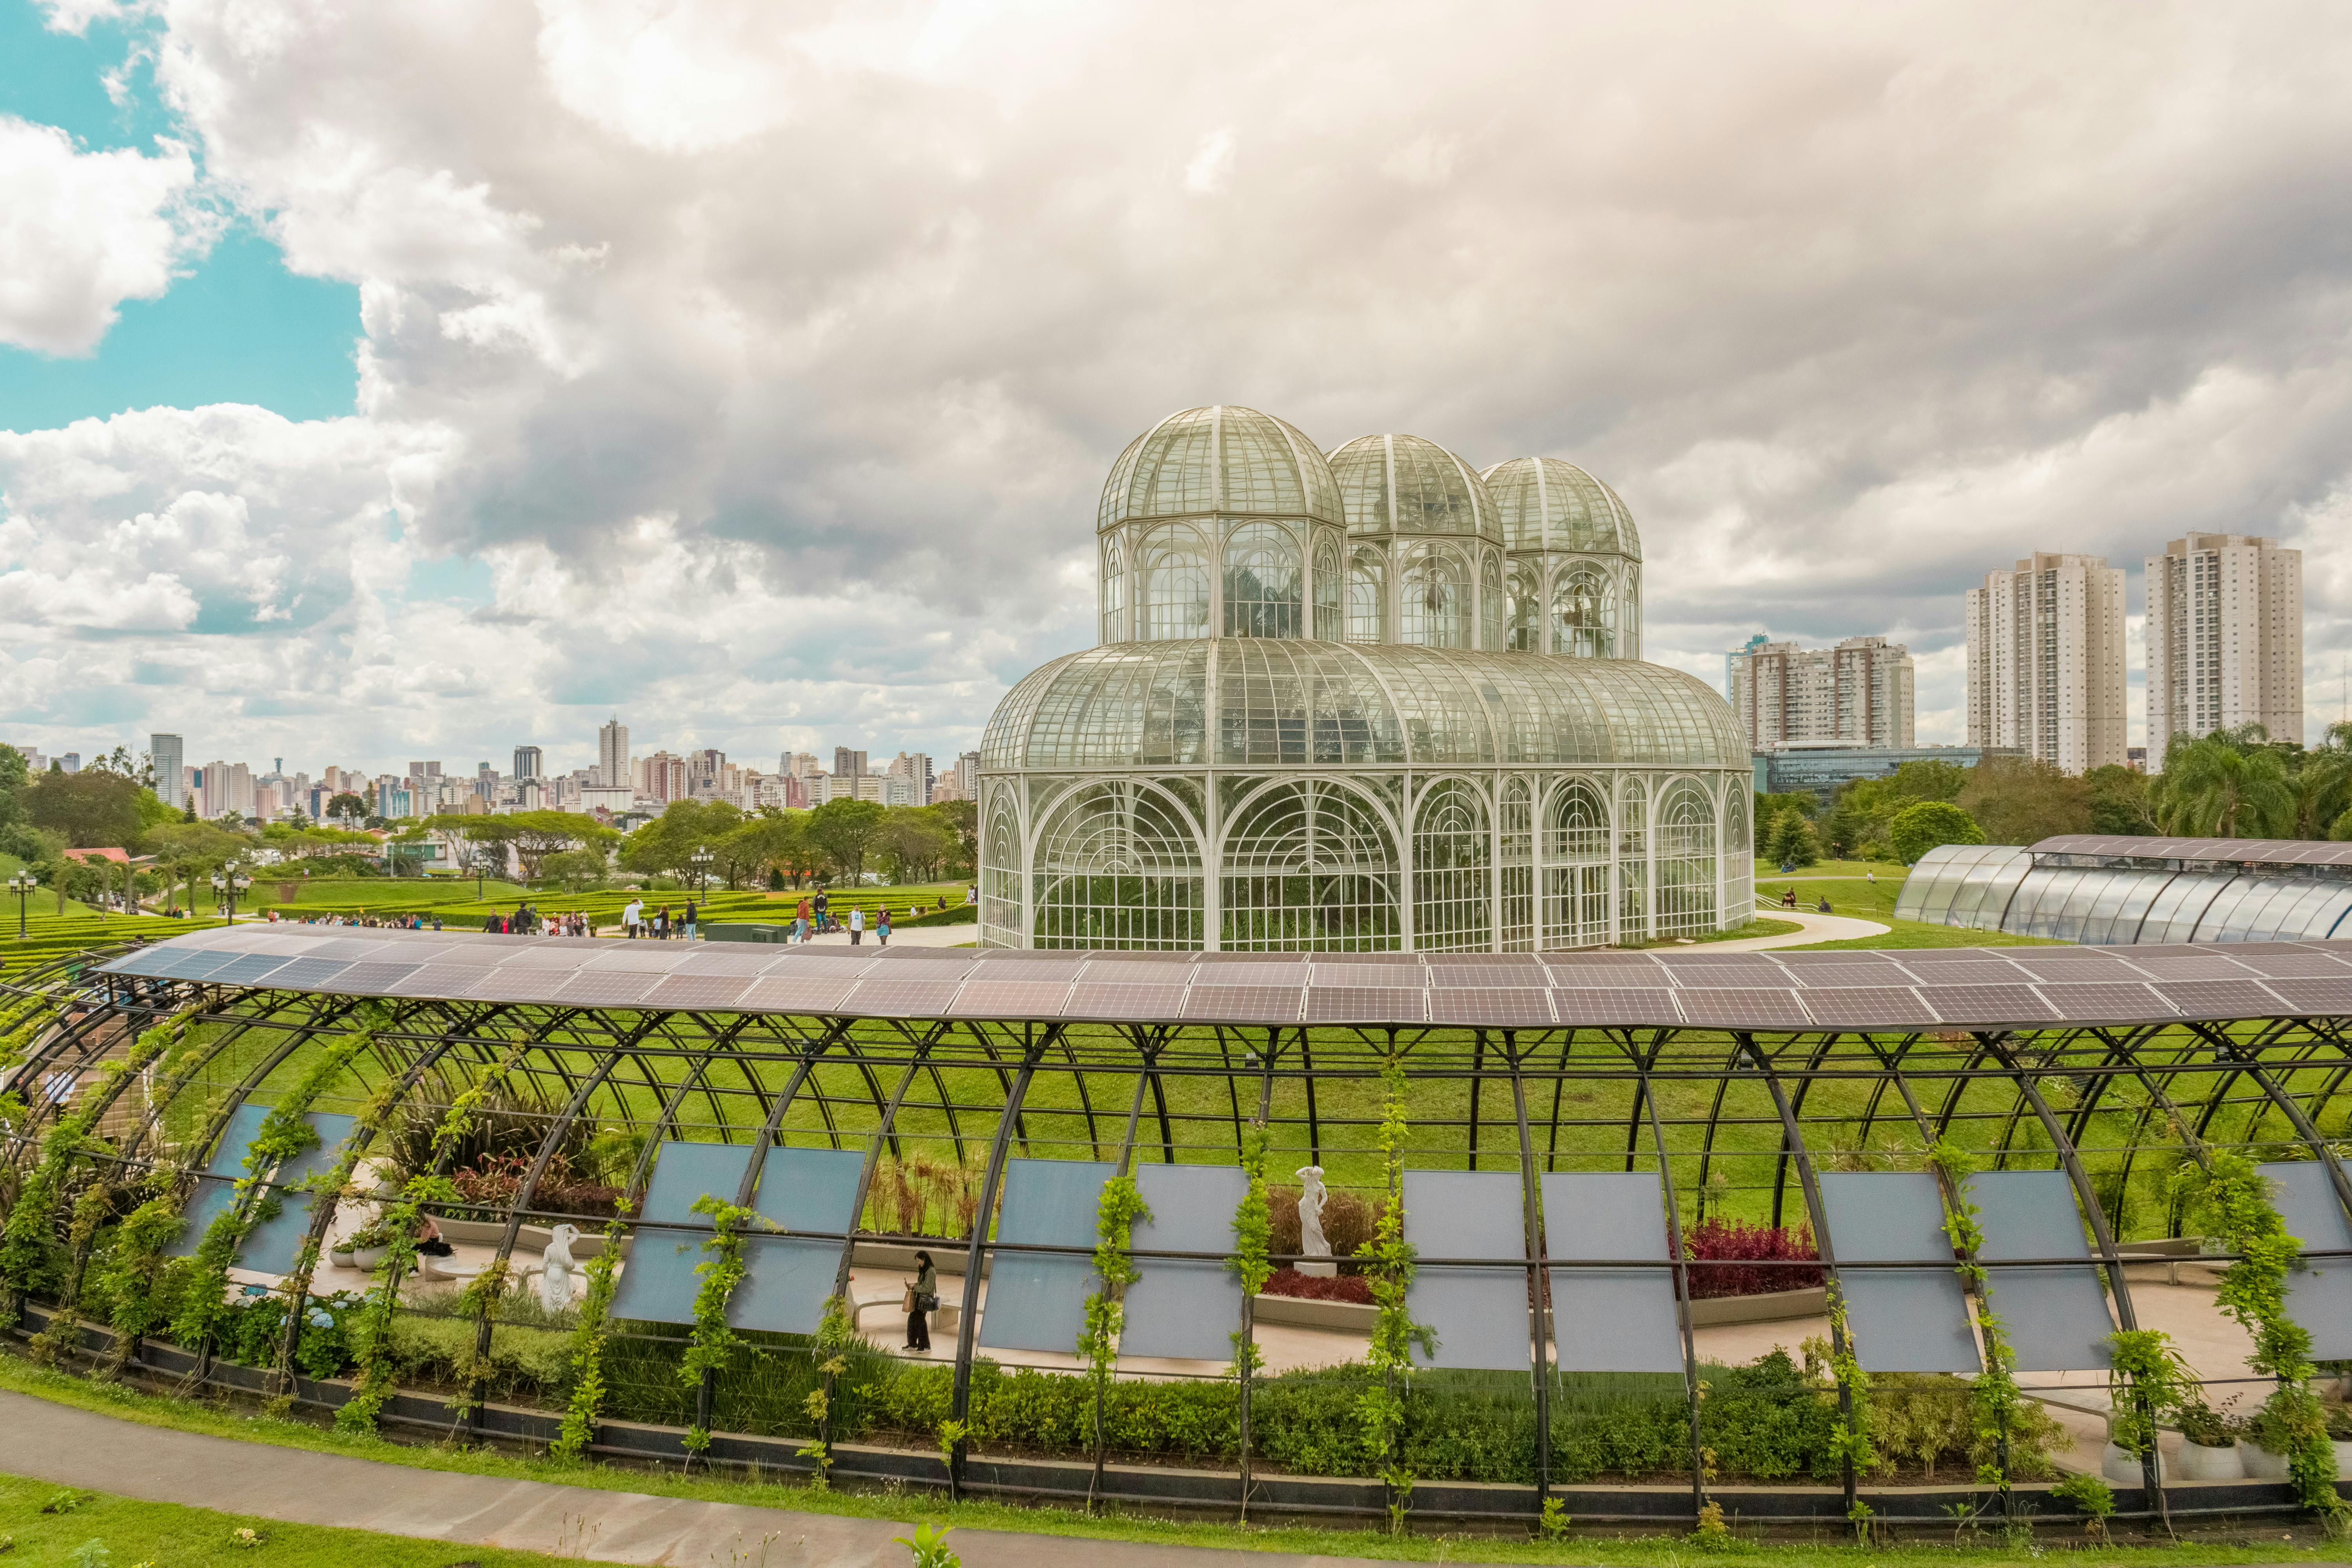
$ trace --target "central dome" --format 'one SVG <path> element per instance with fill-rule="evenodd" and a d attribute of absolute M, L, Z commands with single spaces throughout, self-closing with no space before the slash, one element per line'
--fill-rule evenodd
<path fill-rule="evenodd" d="M 1499 510 L 1507 549 L 1515 551 L 1548 550 L 1621 555 L 1634 562 L 1642 559 L 1638 532 L 1629 510 L 1611 487 L 1575 464 L 1553 458 L 1521 458 L 1491 466 L 1482 476 Z"/>
<path fill-rule="evenodd" d="M 1360 436 L 1331 453 L 1330 462 L 1351 535 L 1425 534 L 1476 535 L 1498 545 L 1504 542 L 1497 508 L 1478 473 L 1467 463 L 1434 442 L 1410 434 Z"/>
<path fill-rule="evenodd" d="M 1305 518 L 1335 523 L 1343 521 L 1337 487 L 1320 449 L 1297 428 L 1267 414 L 1237 405 L 1207 405 L 1172 413 L 1129 444 L 1115 463 L 1100 498 L 1098 530 L 1130 520 L 1220 514 Z"/>

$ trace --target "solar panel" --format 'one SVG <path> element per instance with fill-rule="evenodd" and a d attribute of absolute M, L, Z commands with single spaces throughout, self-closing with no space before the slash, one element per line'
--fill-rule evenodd
<path fill-rule="evenodd" d="M 1317 984 L 1306 992 L 1304 1021 L 1310 1023 L 1362 1024 L 1418 1024 L 1425 1021 L 1427 992 L 1420 988 L 1381 987 Z"/>
<path fill-rule="evenodd" d="M 1661 955 L 1656 962 L 1678 985 L 1694 988 L 1714 988 L 1748 986 L 1786 986 L 1787 973 L 1769 958 L 1729 956 L 1719 959 L 1702 960 L 1684 955 Z"/>
<path fill-rule="evenodd" d="M 2264 953 L 2258 958 L 2245 958 L 2242 948 L 2237 950 L 2241 961 L 2266 978 L 2352 979 L 2352 967 L 2327 953 L 2310 952 L 2296 948 Z"/>
<path fill-rule="evenodd" d="M 2268 988 L 2251 980 L 2159 981 L 2157 987 L 2188 1018 L 2231 1018 L 2276 1016 L 2285 1010 L 2284 1003 Z"/>
<path fill-rule="evenodd" d="M 2026 952 L 2009 961 L 2037 979 L 2060 984 L 2094 984 L 2133 981 L 2141 978 L 2120 955 L 2050 957 Z"/>
<path fill-rule="evenodd" d="M 740 1002 L 754 982 L 749 977 L 740 975 L 676 974 L 662 979 L 638 1004 L 649 1008 L 694 1009 L 698 1008 L 725 1009 Z"/>
<path fill-rule="evenodd" d="M 1227 956 L 1204 953 L 1197 967 L 1196 981 L 1224 985 L 1302 985 L 1308 982 L 1310 965 L 1305 961 L 1280 961 L 1253 956 Z"/>
<path fill-rule="evenodd" d="M 582 967 L 584 972 L 671 973 L 693 952 L 673 944 L 640 939 L 612 943 L 609 950 L 592 955 Z"/>
<path fill-rule="evenodd" d="M 1493 986 L 1546 986 L 1549 982 L 1547 970 L 1531 956 L 1524 958 L 1513 956 L 1483 963 L 1465 962 L 1457 956 L 1430 961 L 1428 984 L 1435 987 L 1456 988 Z"/>
<path fill-rule="evenodd" d="M 767 977 L 826 978 L 855 978 L 873 968 L 877 961 L 874 957 L 838 955 L 803 949 L 787 949 L 784 954 L 776 956 L 761 973 Z"/>
<path fill-rule="evenodd" d="M 1183 987 L 1178 985 L 1109 984 L 1083 979 L 1073 987 L 1064 1006 L 1063 1016 L 1070 1018 L 1126 1019 L 1136 1017 L 1174 1018 L 1183 1000 Z"/>
<path fill-rule="evenodd" d="M 593 1006 L 628 1005 L 645 994 L 654 984 L 654 977 L 640 973 L 599 972 L 577 973 L 556 992 L 556 1000 L 570 1005 Z"/>
<path fill-rule="evenodd" d="M 314 984 L 317 989 L 349 994 L 390 994 L 388 987 L 417 971 L 422 965 L 413 962 L 378 962 L 352 963 L 341 973 Z"/>
<path fill-rule="evenodd" d="M 1917 994 L 1944 1023 L 1958 1025 L 1990 1025 L 2054 1021 L 2055 1012 L 2034 990 L 2024 984 L 1922 984 Z"/>
<path fill-rule="evenodd" d="M 1821 1026 L 1852 1029 L 1926 1026 L 1938 1023 L 1937 1017 L 1909 988 L 1879 985 L 1803 991 L 1802 1003 Z"/>
<path fill-rule="evenodd" d="M 845 1010 L 868 1016 L 936 1016 L 946 1011 L 963 984 L 960 978 L 943 984 L 873 976 L 860 981 L 844 1005 Z"/>
<path fill-rule="evenodd" d="M 678 966 L 675 973 L 692 975 L 722 975 L 749 978 L 758 975 L 777 961 L 775 953 L 761 952 L 719 952 L 698 951 Z"/>
<path fill-rule="evenodd" d="M 532 945 L 511 953 L 500 965 L 502 969 L 562 973 L 580 968 L 593 954 L 579 948 Z"/>
<path fill-rule="evenodd" d="M 2210 951 L 2168 945 L 2162 947 L 2135 947 L 2126 954 L 2129 963 L 2155 978 L 2167 981 L 2192 981 L 2214 979 L 2245 979 L 2251 973 L 2247 968 Z"/>
<path fill-rule="evenodd" d="M 1106 983 L 1130 985 L 1152 984 L 1183 986 L 1193 979 L 1195 966 L 1188 962 L 1144 961 L 1108 963 L 1097 954 L 1087 967 L 1084 979 L 1090 983 Z"/>
<path fill-rule="evenodd" d="M 984 971 L 982 976 L 966 982 L 950 1010 L 956 1016 L 980 1018 L 1041 1019 L 1058 1017 L 1070 987 L 1068 981 L 1051 978 L 1037 981 L 992 978 Z"/>
<path fill-rule="evenodd" d="M 163 948 L 152 948 L 128 954 L 101 965 L 101 972 L 124 975 L 162 977 L 167 973 L 179 956 L 175 951 Z"/>
<path fill-rule="evenodd" d="M 1032 959 L 1013 949 L 982 953 L 983 962 L 976 968 L 975 978 L 985 980 L 1067 984 L 1076 980 L 1085 967 L 1083 959 L 1057 956 Z"/>
<path fill-rule="evenodd" d="M 501 968 L 482 975 L 464 993 L 467 999 L 517 1003 L 537 1003 L 551 1000 L 568 977 L 562 973 L 527 970 L 517 971 Z"/>
<path fill-rule="evenodd" d="M 744 1009 L 783 1012 L 829 1012 L 837 1009 L 856 983 L 853 979 L 819 976 L 803 977 L 795 973 L 780 978 L 772 975 L 758 978 L 744 994 L 740 1004 Z"/>
<path fill-rule="evenodd" d="M 1536 986 L 1497 985 L 1489 988 L 1434 987 L 1428 993 L 1431 1023 L 1503 1027 L 1549 1027 L 1555 1021 L 1546 991 Z"/>
<path fill-rule="evenodd" d="M 387 956 L 383 943 L 374 940 L 348 937 L 327 942 L 313 951 L 310 956 L 357 961 L 382 960 Z"/>
<path fill-rule="evenodd" d="M 1596 987 L 1567 988 L 1554 985 L 1552 1002 L 1557 1019 L 1561 1025 L 1582 1026 L 1677 1025 L 1681 1020 L 1673 992 L 1665 988 Z"/>
<path fill-rule="evenodd" d="M 1186 996 L 1183 1016 L 1186 1019 L 1227 1022 L 1282 1024 L 1297 1022 L 1300 1016 L 1301 986 L 1213 984 L 1196 981 Z"/>
<path fill-rule="evenodd" d="M 419 967 L 404 976 L 381 987 L 381 994 L 456 999 L 467 995 L 474 985 L 485 978 L 485 971 L 478 967 L 456 965 L 435 962 Z"/>
<path fill-rule="evenodd" d="M 175 952 L 171 968 L 166 972 L 173 978 L 192 980 L 203 979 L 237 961 L 241 955 L 234 952 L 198 948 L 186 948 Z"/>
<path fill-rule="evenodd" d="M 1545 957 L 1553 986 L 1643 986 L 1665 983 L 1660 966 L 1644 954 L 1564 954 L 1555 953 Z"/>
<path fill-rule="evenodd" d="M 2268 987 L 2281 997 L 2291 1014 L 2300 1016 L 2352 1017 L 2352 980 L 2279 980 Z"/>
<path fill-rule="evenodd" d="M 1854 988 L 1906 987 L 1916 983 L 1917 978 L 1895 963 L 1837 964 L 1796 966 L 1789 963 L 1784 969 L 1791 983 L 1803 988 L 1810 997 L 1811 992 Z"/>
<path fill-rule="evenodd" d="M 2174 1009 L 2146 984 L 2044 984 L 2039 988 L 2062 1018 L 2074 1023 L 2119 1023 L 2165 1021 L 2176 1016 Z"/>
<path fill-rule="evenodd" d="M 1331 962 L 1331 955 L 1318 955 L 1312 966 L 1311 984 L 1317 986 L 1363 987 L 1421 990 L 1428 984 L 1428 971 L 1420 963 L 1397 963 L 1392 959 L 1378 963 L 1339 963 Z"/>
<path fill-rule="evenodd" d="M 1675 998 L 1686 1021 L 1695 1026 L 1738 1028 L 1810 1028 L 1813 1021 L 1790 990 L 1743 989 L 1727 988 L 1681 991 Z"/>

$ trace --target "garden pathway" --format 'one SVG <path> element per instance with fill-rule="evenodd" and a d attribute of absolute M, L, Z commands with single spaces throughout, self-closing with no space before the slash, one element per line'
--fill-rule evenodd
<path fill-rule="evenodd" d="M 1757 912 L 1760 918 L 1797 923 L 1800 931 L 1759 937 L 1720 941 L 1698 944 L 1706 953 L 1798 946 L 1823 942 L 1856 940 L 1885 934 L 1891 928 L 1879 921 L 1803 910 L 1791 910 L 1759 902 Z"/>
<path fill-rule="evenodd" d="M 0 1393 L 0 1471 L 66 1486 L 305 1524 L 348 1527 L 464 1545 L 490 1545 L 614 1563 L 657 1564 L 754 1562 L 778 1568 L 796 1564 L 905 1566 L 909 1553 L 891 1538 L 912 1533 L 910 1524 L 428 1470 L 143 1426 L 12 1393 Z M 1299 1568 L 1366 1560 L 1253 1553 L 957 1528 L 950 1542 L 971 1568 L 1097 1568 L 1107 1560 L 1144 1568 L 1205 1568 L 1227 1561 L 1268 1568 Z"/>

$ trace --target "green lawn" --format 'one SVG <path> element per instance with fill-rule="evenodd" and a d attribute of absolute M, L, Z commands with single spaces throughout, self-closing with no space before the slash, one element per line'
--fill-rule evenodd
<path fill-rule="evenodd" d="M 276 905 L 285 915 L 433 913 L 451 926 L 478 926 L 493 914 L 510 914 L 525 900 L 543 915 L 586 911 L 599 928 L 618 926 L 623 907 L 634 897 L 644 899 L 648 914 L 667 904 L 676 917 L 693 900 L 702 921 L 782 923 L 793 919 L 799 900 L 815 897 L 814 889 L 782 891 L 711 889 L 699 897 L 688 889 L 639 890 L 611 889 L 572 894 L 555 889 L 531 890 L 510 884 L 489 882 L 481 900 L 476 900 L 472 879 L 444 881 L 438 879 L 334 879 L 294 885 L 297 898 Z M 902 924 L 911 908 L 929 910 L 943 899 L 950 910 L 962 909 L 967 884 L 960 881 L 895 887 L 863 886 L 826 890 L 836 919 L 857 907 L 872 914 L 885 903 Z M 257 879 L 255 890 L 275 901 L 278 885 Z"/>
<path fill-rule="evenodd" d="M 0 921 L 0 973 L 12 974 L 78 951 L 111 945 L 141 937 L 158 940 L 223 923 L 215 920 L 170 920 L 154 917 L 89 913 L 62 916 L 36 914 L 26 922 L 26 939 L 18 941 L 13 909 Z"/>
<path fill-rule="evenodd" d="M 509 1568 L 588 1561 L 541 1552 L 467 1546 L 351 1530 L 297 1524 L 68 1489 L 28 1479 L 0 1476 L 0 1538 L 9 1542 L 5 1555 L 26 1565 L 103 1563 L 110 1568 L 202 1568 L 299 1564 L 340 1568 L 445 1568 L 461 1559 L 486 1568 Z M 236 1538 L 238 1530 L 250 1530 L 258 1539 L 250 1544 Z M 104 1546 L 103 1557 L 86 1549 L 92 1541 Z"/>
<path fill-rule="evenodd" d="M 1696 1556 L 1690 1542 L 1675 1535 L 1587 1534 L 1559 1543 L 1488 1537 L 1179 1522 L 1115 1515 L 1091 1519 L 1074 1510 L 976 1502 L 952 1505 L 921 1491 L 878 1495 L 596 1465 L 567 1467 L 500 1454 L 355 1438 L 302 1423 L 96 1385 L 0 1353 L 0 1387 L 151 1426 L 238 1438 L 257 1445 L 348 1455 L 404 1467 L 859 1518 L 932 1521 L 959 1529 L 1010 1531 L 1126 1543 L 1220 1548 L 1396 1561 L 1620 1565 L 1623 1568 L 1686 1568 Z M 572 1560 L 325 1529 L 272 1524 L 199 1510 L 106 1499 L 58 1517 L 37 1512 L 63 1488 L 0 1479 L 0 1532 L 12 1533 L 26 1563 L 62 1563 L 87 1539 L 107 1540 L 115 1568 L 152 1560 L 161 1568 L 184 1565 L 376 1564 L 443 1568 L 466 1560 L 498 1568 Z M 1735 1542 L 1728 1553 L 1760 1568 L 1876 1568 L 1892 1559 L 1923 1568 L 2026 1564 L 2084 1545 L 2077 1531 L 2049 1526 L 2016 1549 L 1994 1542 L 1957 1549 L 1940 1528 L 1896 1549 L 1805 1543 L 1766 1546 Z M 2194 1565 L 2341 1562 L 2314 1527 L 2265 1524 L 2259 1545 L 2244 1531 L 2165 1545 L 2126 1544 L 2095 1551 L 2105 1568 L 2189 1568 Z M 257 1550 L 229 1546 L 226 1537 L 244 1525 L 270 1538 Z"/>
<path fill-rule="evenodd" d="M 1748 926 L 1704 933 L 1691 938 L 1668 937 L 1647 942 L 1630 942 L 1619 944 L 1622 949 L 1674 949 L 1678 947 L 1783 934 L 1800 930 L 1798 922 L 1776 919 L 1761 913 Z"/>

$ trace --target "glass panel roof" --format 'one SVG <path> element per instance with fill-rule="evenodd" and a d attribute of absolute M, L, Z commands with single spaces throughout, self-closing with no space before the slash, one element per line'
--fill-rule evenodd
<path fill-rule="evenodd" d="M 1482 474 L 1500 514 L 1506 547 L 1513 551 L 1546 549 L 1586 553 L 1618 554 L 1635 561 L 1643 559 L 1638 532 L 1629 510 L 1612 489 L 1577 465 L 1554 458 L 1521 458 L 1495 465 Z"/>
<path fill-rule="evenodd" d="M 1208 405 L 1173 413 L 1130 443 L 1113 466 L 1098 506 L 1098 528 L 1130 519 L 1221 513 L 1306 517 L 1339 523 L 1343 520 L 1337 484 L 1319 448 L 1288 423 L 1253 409 L 1231 405 Z"/>
<path fill-rule="evenodd" d="M 1475 535 L 1498 544 L 1505 542 L 1495 502 L 1475 470 L 1455 455 L 1428 439 L 1408 435 L 1376 435 L 1357 437 L 1331 452 L 1329 459 L 1350 534 L 1377 536 L 1393 533 L 1435 533 Z"/>

